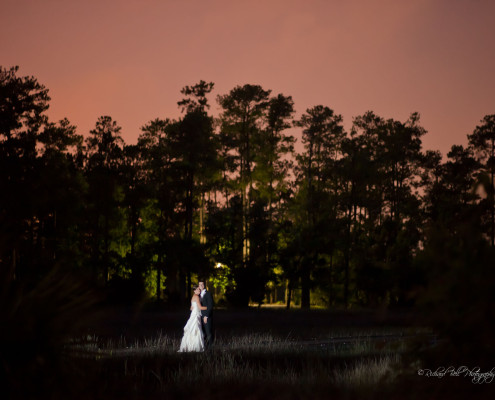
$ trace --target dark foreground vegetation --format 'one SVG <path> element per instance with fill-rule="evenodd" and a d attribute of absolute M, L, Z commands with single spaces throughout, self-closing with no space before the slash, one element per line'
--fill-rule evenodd
<path fill-rule="evenodd" d="M 468 146 L 454 145 L 445 158 L 439 152 L 422 150 L 421 139 L 426 133 L 416 112 L 406 121 L 386 120 L 371 112 L 354 118 L 350 132 L 344 130 L 342 117 L 326 106 L 318 105 L 307 110 L 296 121 L 292 98 L 252 85 L 239 86 L 217 98 L 221 114 L 210 116 L 208 96 L 215 85 L 203 81 L 182 90 L 180 119 L 158 118 L 143 125 L 136 145 L 124 143 L 117 122 L 107 115 L 99 118 L 92 132 L 79 132 L 67 119 L 54 123 L 45 115 L 49 105 L 48 90 L 33 77 L 18 76 L 18 68 L 0 69 L 0 368 L 3 392 L 12 398 L 140 398 L 144 397 L 263 398 L 393 397 L 398 398 L 442 398 L 483 396 L 493 384 L 474 384 L 464 377 L 436 379 L 417 376 L 417 369 L 465 366 L 489 371 L 494 367 L 495 227 L 495 115 L 486 115 L 468 136 Z M 187 313 L 191 285 L 201 276 L 208 278 L 218 306 L 218 346 L 208 354 L 176 354 L 178 342 Z M 248 304 L 280 303 L 290 310 L 249 309 Z M 302 145 L 297 152 L 291 129 L 300 129 Z"/>
<path fill-rule="evenodd" d="M 489 398 L 493 393 L 492 383 L 475 384 L 470 377 L 429 378 L 418 375 L 418 370 L 428 368 L 434 370 L 442 366 L 480 366 L 483 372 L 490 371 L 492 358 L 464 358 L 465 363 L 455 364 L 460 361 L 445 346 L 445 340 L 429 328 L 420 326 L 417 315 L 403 311 L 310 311 L 261 308 L 242 310 L 216 310 L 216 345 L 211 351 L 204 353 L 177 353 L 183 325 L 188 316 L 184 310 L 150 310 L 110 309 L 98 319 L 87 319 L 85 332 L 56 344 L 53 339 L 73 329 L 60 320 L 63 325 L 52 324 L 49 338 L 43 336 L 43 330 L 24 338 L 26 331 L 19 331 L 9 346 L 15 346 L 6 364 L 8 385 L 3 393 L 9 398 L 74 398 L 169 399 L 199 396 L 204 399 L 294 399 L 361 398 L 434 399 Z"/>

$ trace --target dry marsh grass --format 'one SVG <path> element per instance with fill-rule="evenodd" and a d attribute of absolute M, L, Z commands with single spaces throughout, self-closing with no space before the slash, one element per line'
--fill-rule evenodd
<path fill-rule="evenodd" d="M 229 313 L 222 324 L 222 314 L 218 318 L 221 328 L 214 349 L 204 353 L 178 353 L 183 315 L 158 314 L 159 320 L 145 320 L 144 336 L 128 329 L 126 324 L 116 325 L 112 332 L 101 328 L 65 341 L 57 361 L 47 366 L 37 365 L 30 371 L 22 365 L 10 375 L 17 379 L 7 392 L 6 398 L 59 399 L 175 399 L 194 397 L 197 393 L 202 400 L 215 399 L 280 399 L 377 398 L 423 398 L 422 394 L 438 387 L 438 382 L 417 379 L 418 357 L 411 337 L 423 337 L 422 342 L 429 342 L 430 330 L 406 326 L 364 325 L 360 322 L 348 325 L 338 325 L 332 320 L 332 327 L 322 325 L 324 314 L 265 314 L 251 325 L 249 312 L 239 311 L 238 315 Z M 471 388 L 460 390 L 456 388 L 447 392 L 450 398 L 468 393 Z M 291 319 L 309 322 L 305 324 L 286 323 Z M 151 326 L 164 326 L 167 328 L 151 330 Z M 437 391 L 434 398 L 446 398 Z M 243 322 L 233 321 L 232 315 Z M 141 319 L 136 325 L 142 328 Z"/>
<path fill-rule="evenodd" d="M 386 377 L 393 375 L 394 371 L 400 368 L 400 355 L 383 346 L 378 352 L 370 341 L 355 341 L 346 346 L 317 346 L 275 337 L 269 334 L 249 334 L 227 338 L 219 338 L 213 350 L 203 353 L 177 353 L 180 338 L 165 335 L 160 331 L 154 336 L 130 343 L 123 336 L 116 340 L 101 339 L 93 335 L 73 341 L 66 346 L 66 354 L 77 364 L 91 366 L 90 372 L 104 380 L 108 389 L 128 387 L 127 396 L 134 392 L 130 388 L 143 388 L 155 394 L 174 392 L 179 397 L 183 390 L 193 387 L 208 387 L 228 388 L 241 386 L 254 388 L 279 387 L 283 393 L 298 393 L 311 387 L 315 394 L 329 390 L 357 393 L 363 393 L 373 386 L 387 381 Z"/>

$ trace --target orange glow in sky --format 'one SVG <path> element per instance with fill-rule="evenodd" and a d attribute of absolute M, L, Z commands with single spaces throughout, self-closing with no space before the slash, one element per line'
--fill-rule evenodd
<path fill-rule="evenodd" d="M 6 67 L 20 65 L 20 75 L 33 75 L 50 90 L 51 104 L 49 115 L 54 121 L 66 117 L 78 127 L 78 133 L 86 135 L 101 115 L 110 115 L 122 128 L 122 134 L 127 143 L 135 143 L 142 125 L 154 118 L 177 118 L 180 114 L 176 102 L 181 99 L 180 88 L 203 80 L 216 82 L 210 101 L 213 114 L 218 114 L 215 97 L 245 83 L 260 84 L 264 88 L 293 97 L 298 115 L 316 104 L 328 106 L 343 115 L 346 127 L 350 127 L 352 118 L 370 110 L 385 118 L 404 120 L 414 111 L 421 113 L 421 122 L 428 132 L 423 141 L 425 149 L 440 149 L 444 155 L 453 144 L 466 144 L 466 137 L 486 114 L 495 114 L 495 0 L 392 0 L 388 1 L 298 0 L 186 0 L 91 0 L 79 1 L 57 0 L 0 0 L 0 65 Z"/>

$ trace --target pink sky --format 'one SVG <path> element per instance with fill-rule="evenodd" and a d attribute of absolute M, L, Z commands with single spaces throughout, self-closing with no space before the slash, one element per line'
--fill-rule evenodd
<path fill-rule="evenodd" d="M 385 118 L 404 120 L 414 111 L 421 113 L 421 122 L 428 132 L 423 141 L 425 149 L 440 149 L 444 155 L 453 144 L 466 144 L 466 137 L 486 114 L 495 114 L 495 0 L 392 0 L 388 1 L 300 0 L 244 0 L 114 0 L 0 0 L 0 66 L 20 65 L 20 75 L 33 75 L 49 89 L 52 100 L 49 115 L 54 121 L 66 117 L 78 127 L 78 133 L 86 135 L 101 115 L 109 115 L 122 126 L 122 134 L 127 143 L 135 143 L 142 125 L 154 118 L 177 118 L 181 87 L 203 80 L 216 82 L 211 100 L 213 114 L 218 113 L 214 97 L 244 83 L 259 84 L 264 88 L 293 97 L 298 115 L 316 104 L 326 105 L 343 115 L 346 127 L 350 127 L 352 118 L 370 110 Z"/>

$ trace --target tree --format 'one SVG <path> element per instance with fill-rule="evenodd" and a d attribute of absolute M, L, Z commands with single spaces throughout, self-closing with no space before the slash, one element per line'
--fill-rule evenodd
<path fill-rule="evenodd" d="M 292 172 L 295 138 L 285 132 L 291 125 L 294 112 L 292 97 L 279 94 L 270 99 L 260 134 L 256 139 L 261 141 L 255 144 L 256 152 L 252 174 L 253 188 L 250 192 L 251 206 L 249 224 L 250 228 L 249 243 L 249 255 L 251 266 L 257 278 L 252 280 L 253 293 L 252 300 L 261 303 L 265 296 L 265 287 L 268 281 L 274 282 L 276 278 L 272 271 L 280 264 L 279 243 L 279 232 L 282 225 L 286 210 L 284 203 L 288 197 Z"/>
<path fill-rule="evenodd" d="M 149 199 L 143 211 L 143 220 L 142 225 L 145 236 L 143 246 L 147 249 L 149 262 L 154 264 L 156 271 L 156 299 L 161 300 L 162 272 L 167 274 L 167 285 L 170 302 L 179 301 L 179 291 L 176 277 L 177 273 L 176 266 L 172 262 L 168 263 L 167 256 L 170 248 L 169 244 L 176 236 L 180 220 L 176 212 L 179 197 L 176 183 L 178 179 L 176 172 L 172 167 L 172 156 L 167 135 L 167 130 L 176 121 L 155 119 L 140 128 L 142 132 L 138 139 L 137 145 L 144 161 L 144 180 L 149 192 Z"/>
<path fill-rule="evenodd" d="M 199 240 L 204 241 L 203 225 L 205 198 L 205 194 L 211 190 L 219 166 L 217 160 L 217 151 L 218 145 L 213 129 L 213 120 L 205 111 L 209 107 L 206 96 L 213 88 L 215 84 L 202 81 L 192 87 L 186 86 L 180 92 L 188 97 L 178 102 L 187 112 L 178 122 L 169 126 L 167 130 L 167 138 L 173 162 L 173 167 L 177 170 L 180 180 L 176 183 L 180 186 L 184 216 L 184 230 L 183 239 L 191 249 L 195 247 L 192 241 L 198 238 L 193 236 L 194 228 L 194 220 L 195 212 L 199 207 L 200 215 Z M 188 290 L 181 294 L 181 298 L 189 298 L 191 294 L 191 273 L 196 263 L 184 259 L 183 267 L 180 271 L 181 288 Z"/>
<path fill-rule="evenodd" d="M 262 198 L 267 201 L 270 220 L 274 203 L 279 202 L 281 192 L 286 191 L 286 178 L 290 171 L 292 164 L 287 157 L 293 155 L 295 139 L 292 135 L 287 135 L 283 132 L 291 127 L 291 122 L 294 111 L 292 96 L 285 96 L 280 94 L 269 100 L 266 118 L 266 128 L 260 132 L 258 139 L 261 142 L 256 144 L 257 151 L 254 159 L 255 163 L 253 170 L 253 178 L 257 184 L 257 188 Z"/>
<path fill-rule="evenodd" d="M 179 108 L 180 106 L 182 112 L 186 111 L 187 113 L 197 111 L 207 112 L 205 111 L 210 108 L 207 97 L 206 96 L 213 90 L 214 86 L 214 82 L 206 82 L 202 80 L 199 83 L 192 86 L 185 86 L 181 91 L 185 98 L 178 102 Z"/>
<path fill-rule="evenodd" d="M 110 116 L 102 116 L 97 121 L 94 129 L 90 131 L 90 136 L 86 138 L 86 155 L 85 172 L 89 187 L 87 203 L 88 209 L 89 226 L 91 231 L 91 251 L 94 277 L 101 276 L 104 282 L 109 282 L 111 270 L 118 265 L 118 254 L 112 247 L 112 241 L 125 227 L 117 224 L 124 222 L 119 207 L 122 197 L 122 191 L 121 180 L 119 176 L 123 160 L 123 150 L 124 142 L 120 134 L 121 127 Z"/>
<path fill-rule="evenodd" d="M 17 77 L 19 66 L 8 69 L 0 67 L 0 133 L 3 136 L 2 141 L 8 140 L 12 138 L 21 138 L 30 133 L 36 132 L 39 127 L 46 119 L 44 112 L 48 109 L 50 98 L 48 95 L 48 90 L 33 77 Z"/>
<path fill-rule="evenodd" d="M 85 195 L 86 185 L 83 175 L 77 164 L 77 158 L 84 138 L 76 133 L 76 127 L 70 124 L 69 120 L 65 119 L 56 124 L 48 122 L 39 135 L 38 147 L 39 151 L 37 162 L 39 174 L 32 194 L 36 199 L 37 204 L 36 213 L 39 225 L 38 232 L 40 238 L 42 255 L 37 255 L 41 260 L 45 260 L 48 269 L 54 263 L 70 265 L 75 269 L 83 266 L 86 258 L 80 249 L 79 243 L 81 242 L 83 233 L 82 229 L 83 223 L 84 208 L 83 199 Z"/>
<path fill-rule="evenodd" d="M 485 200 L 488 217 L 488 235 L 490 239 L 491 246 L 495 247 L 495 191 L 494 187 L 495 181 L 495 115 L 486 115 L 481 122 L 484 124 L 477 126 L 471 135 L 468 135 L 469 144 L 474 151 L 478 161 L 480 162 L 480 171 L 478 175 L 479 182 L 484 186 L 486 194 L 486 200 Z"/>
<path fill-rule="evenodd" d="M 341 151 L 341 144 L 345 134 L 342 124 L 342 117 L 329 108 L 321 105 L 306 110 L 296 125 L 303 128 L 303 141 L 305 152 L 297 157 L 298 167 L 299 198 L 305 205 L 302 209 L 306 217 L 301 220 L 302 235 L 305 239 L 306 245 L 301 265 L 301 308 L 310 308 L 311 274 L 325 248 L 321 240 L 322 234 L 321 230 L 326 223 L 322 223 L 329 215 L 335 214 L 335 210 L 323 210 L 324 207 L 335 208 L 337 203 L 329 198 L 328 194 L 336 189 L 331 185 L 333 170 Z"/>
<path fill-rule="evenodd" d="M 57 210 L 68 207 L 61 203 L 70 197 L 70 190 L 77 186 L 75 176 L 71 172 L 71 158 L 67 154 L 67 148 L 79 140 L 74 134 L 74 128 L 65 120 L 57 124 L 50 124 L 45 113 L 49 106 L 48 90 L 33 77 L 21 77 L 17 75 L 19 67 L 7 69 L 0 67 L 0 193 L 0 264 L 5 266 L 9 279 L 22 279 L 32 275 L 37 276 L 45 272 L 36 267 L 42 264 L 53 262 L 55 237 L 64 237 L 60 230 L 56 235 L 48 226 L 53 223 Z M 49 238 L 51 251 L 47 252 L 47 238 Z M 55 192 L 60 195 L 60 199 L 53 198 Z M 47 191 L 48 187 L 53 189 L 53 193 Z M 59 222 L 66 222 L 63 217 Z"/>
<path fill-rule="evenodd" d="M 234 267 L 239 273 L 246 274 L 238 268 L 253 268 L 251 253 L 251 245 L 250 241 L 253 237 L 251 233 L 250 220 L 254 191 L 253 171 L 256 165 L 256 155 L 260 150 L 261 137 L 264 120 L 269 104 L 270 91 L 265 91 L 260 85 L 248 85 L 238 86 L 231 90 L 230 93 L 217 98 L 222 110 L 220 118 L 221 129 L 220 138 L 222 144 L 227 147 L 223 150 L 224 160 L 229 164 L 229 159 L 232 172 L 227 175 L 229 181 L 226 185 L 231 185 L 237 193 L 241 201 L 242 217 L 242 265 Z M 242 285 L 248 284 L 246 279 L 238 279 L 238 287 L 239 293 L 244 293 L 243 304 L 247 305 L 249 298 L 249 288 L 241 289 Z"/>
<path fill-rule="evenodd" d="M 421 150 L 421 138 L 426 132 L 419 124 L 419 115 L 415 113 L 404 123 L 390 119 L 386 121 L 372 113 L 372 111 L 354 119 L 353 135 L 360 143 L 359 147 L 365 155 L 367 174 L 362 175 L 361 184 L 356 186 L 356 201 L 353 206 L 354 224 L 353 235 L 355 239 L 364 233 L 368 234 L 366 240 L 371 241 L 366 247 L 374 252 L 373 274 L 386 283 L 380 297 L 383 302 L 387 296 L 394 304 L 403 304 L 413 275 L 412 262 L 413 254 L 418 245 L 420 236 L 419 225 L 421 221 L 420 204 L 418 191 L 420 167 L 423 157 Z M 356 271 L 359 275 L 371 267 L 368 261 L 359 267 L 363 271 Z M 369 287 L 361 287 L 364 293 L 369 292 Z M 370 260 L 369 254 L 362 259 Z M 354 254 L 358 254 L 355 248 Z"/>

